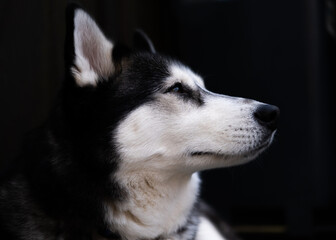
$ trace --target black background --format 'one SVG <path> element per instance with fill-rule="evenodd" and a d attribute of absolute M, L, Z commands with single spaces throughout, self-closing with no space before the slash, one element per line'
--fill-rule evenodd
<path fill-rule="evenodd" d="M 328 27 L 336 15 L 329 6 L 336 3 L 332 0 L 285 0 L 159 1 L 85 0 L 79 1 L 93 16 L 111 39 L 129 43 L 134 29 L 141 28 L 152 38 L 157 50 L 180 59 L 205 78 L 207 87 L 213 91 L 230 95 L 252 98 L 279 106 L 281 110 L 281 117 L 277 134 L 271 148 L 254 162 L 238 167 L 203 172 L 203 187 L 202 196 L 246 239 L 319 239 L 336 234 L 336 222 L 335 103 L 335 37 Z M 63 45 L 65 28 L 64 17 L 66 0 L 48 0 L 20 1 L 2 0 L 0 4 L 0 24 L 1 28 L 0 47 L 0 173 L 5 175 L 7 166 L 15 163 L 15 158 L 19 153 L 24 134 L 44 121 L 54 100 L 63 77 Z"/>

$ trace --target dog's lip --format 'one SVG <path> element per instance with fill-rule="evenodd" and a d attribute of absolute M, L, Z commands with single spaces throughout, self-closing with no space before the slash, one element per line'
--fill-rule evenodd
<path fill-rule="evenodd" d="M 265 141 L 265 142 L 254 149 L 251 151 L 258 151 L 265 148 L 269 146 L 271 142 L 272 141 L 269 140 Z"/>
<path fill-rule="evenodd" d="M 246 157 L 251 155 L 255 155 L 257 153 L 262 151 L 268 147 L 272 141 L 270 140 L 272 139 L 267 139 L 267 140 L 255 148 L 254 148 L 249 151 L 244 153 L 232 154 L 228 153 L 228 154 L 218 151 L 219 152 L 211 151 L 195 151 L 190 153 L 191 156 L 227 156 L 225 157 L 232 156 L 236 156 L 240 155 Z"/>

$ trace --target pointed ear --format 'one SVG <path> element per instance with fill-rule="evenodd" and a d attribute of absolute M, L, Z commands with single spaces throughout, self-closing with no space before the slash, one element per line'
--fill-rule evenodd
<path fill-rule="evenodd" d="M 157 52 L 156 51 L 152 42 L 150 39 L 142 30 L 138 29 L 137 29 L 134 34 L 133 39 L 133 44 L 136 51 L 147 51 L 153 53 Z"/>
<path fill-rule="evenodd" d="M 67 9 L 67 20 L 66 55 L 69 57 L 66 60 L 67 67 L 74 79 L 77 85 L 81 87 L 90 85 L 95 87 L 99 80 L 103 80 L 106 79 L 114 73 L 114 67 L 112 61 L 112 52 L 113 44 L 106 38 L 93 19 L 82 9 L 78 5 L 70 4 Z"/>

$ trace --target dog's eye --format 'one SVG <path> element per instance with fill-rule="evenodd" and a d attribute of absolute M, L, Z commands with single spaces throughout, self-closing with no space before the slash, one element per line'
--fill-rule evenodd
<path fill-rule="evenodd" d="M 184 91 L 183 92 L 183 87 L 181 83 L 175 83 L 174 85 L 169 88 L 168 88 L 166 92 L 179 93 L 183 93 Z"/>

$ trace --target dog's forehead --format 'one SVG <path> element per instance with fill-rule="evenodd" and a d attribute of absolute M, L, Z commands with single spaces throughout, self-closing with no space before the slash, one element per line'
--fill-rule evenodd
<path fill-rule="evenodd" d="M 133 79 L 133 81 L 136 79 L 140 81 L 142 85 L 148 83 L 150 86 L 154 82 L 159 82 L 166 78 L 169 74 L 169 59 L 164 57 L 157 54 L 143 53 L 138 53 L 133 56 L 128 69 L 127 75 Z"/>
<path fill-rule="evenodd" d="M 118 81 L 119 89 L 118 94 L 133 96 L 132 95 L 144 96 L 153 94 L 161 89 L 168 88 L 178 82 L 188 86 L 191 89 L 195 90 L 199 87 L 204 88 L 204 84 L 202 78 L 191 70 L 191 69 L 179 62 L 168 57 L 157 54 L 137 53 L 131 59 L 125 72 L 121 76 L 122 81 Z"/>
<path fill-rule="evenodd" d="M 202 78 L 191 70 L 191 69 L 186 66 L 179 63 L 174 62 L 170 64 L 169 69 L 170 75 L 167 80 L 167 84 L 172 84 L 177 81 L 185 84 L 192 88 L 196 89 L 198 86 L 203 87 L 204 87 L 204 83 Z"/>
<path fill-rule="evenodd" d="M 147 99 L 151 95 L 157 91 L 162 88 L 163 83 L 170 75 L 169 68 L 168 68 L 170 60 L 157 54 L 153 54 L 144 52 L 133 54 L 125 66 L 122 73 L 118 77 L 120 81 L 111 81 L 116 87 L 116 97 L 122 96 L 131 99 L 140 98 Z"/>
<path fill-rule="evenodd" d="M 146 82 L 150 84 L 162 84 L 167 87 L 175 82 L 180 82 L 190 86 L 190 87 L 195 89 L 199 86 L 204 87 L 204 83 L 202 78 L 191 70 L 190 68 L 184 65 L 180 62 L 171 58 L 157 54 L 136 54 L 133 59 L 131 66 L 131 75 L 135 74 L 134 78 L 135 77 L 141 79 L 142 84 L 146 84 Z"/>

